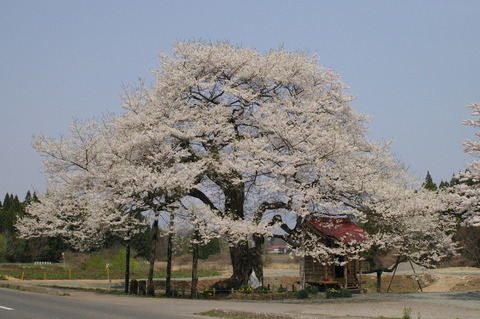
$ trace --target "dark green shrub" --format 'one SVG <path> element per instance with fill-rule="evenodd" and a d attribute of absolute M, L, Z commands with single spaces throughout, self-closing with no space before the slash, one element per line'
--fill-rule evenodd
<path fill-rule="evenodd" d="M 310 293 L 308 294 L 317 295 L 319 292 L 319 288 L 317 286 L 311 285 L 306 288 L 306 290 Z"/>
<path fill-rule="evenodd" d="M 297 293 L 297 298 L 300 299 L 308 299 L 309 297 L 309 293 L 307 289 L 302 289 L 304 290 L 299 290 Z"/>
<path fill-rule="evenodd" d="M 284 288 L 281 284 L 280 287 L 275 290 L 280 293 L 286 292 L 286 290 L 288 289 Z"/>
<path fill-rule="evenodd" d="M 95 269 L 105 269 L 107 261 L 99 255 L 95 254 L 94 255 L 90 255 L 87 260 L 82 263 L 80 267 L 82 270 Z"/>
<path fill-rule="evenodd" d="M 352 296 L 352 292 L 348 290 L 342 289 L 337 289 L 331 288 L 326 290 L 326 297 L 327 299 L 338 298 L 351 298 Z"/>
<path fill-rule="evenodd" d="M 213 297 L 213 292 L 208 290 L 198 290 L 197 293 L 197 298 L 203 300 L 208 299 Z"/>
<path fill-rule="evenodd" d="M 206 259 L 210 256 L 220 253 L 220 240 L 217 238 L 213 238 L 213 239 L 208 242 L 209 243 L 199 245 L 198 256 L 199 259 Z"/>
<path fill-rule="evenodd" d="M 256 293 L 265 294 L 270 292 L 269 288 L 265 286 L 260 286 L 254 289 L 256 290 L 254 290 Z"/>
<path fill-rule="evenodd" d="M 404 308 L 403 311 L 403 315 L 401 319 L 412 319 L 411 316 L 412 309 L 410 308 Z"/>
<path fill-rule="evenodd" d="M 253 288 L 251 286 L 247 285 L 243 285 L 239 288 L 239 292 L 245 294 L 251 294 L 253 292 Z"/>

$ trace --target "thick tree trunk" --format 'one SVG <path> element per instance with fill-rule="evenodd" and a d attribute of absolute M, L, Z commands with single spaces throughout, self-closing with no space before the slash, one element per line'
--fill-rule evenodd
<path fill-rule="evenodd" d="M 231 247 L 230 248 L 230 254 L 232 265 L 232 275 L 228 282 L 228 286 L 224 288 L 233 288 L 237 289 L 243 285 L 247 285 L 249 277 L 254 270 L 257 278 L 263 284 L 263 265 L 261 249 L 261 245 L 250 248 L 247 241 L 243 241 Z"/>
<path fill-rule="evenodd" d="M 248 241 L 244 240 L 236 243 L 230 247 L 230 255 L 232 266 L 232 276 L 228 279 L 217 283 L 213 286 L 218 290 L 228 290 L 232 288 L 237 289 L 241 286 L 248 284 L 248 280 L 253 270 L 258 278 L 263 283 L 263 267 L 262 256 L 263 236 L 254 236 L 253 241 L 253 247 L 249 247 Z M 225 179 L 219 178 L 212 178 L 221 187 L 224 192 L 225 198 L 225 214 L 234 220 L 239 220 L 244 219 L 245 188 L 245 184 L 241 183 L 235 184 L 225 183 Z"/>
<path fill-rule="evenodd" d="M 171 280 L 172 266 L 173 244 L 173 233 L 174 219 L 174 215 L 172 212 L 170 215 L 169 232 L 167 246 L 167 258 L 166 279 L 166 296 L 169 297 L 171 296 Z"/>
<path fill-rule="evenodd" d="M 158 236 L 158 228 L 159 220 L 158 222 L 159 213 L 155 211 L 155 217 L 154 221 L 152 225 L 152 238 L 150 251 L 149 262 L 149 268 L 147 286 L 147 295 L 151 296 L 155 296 L 155 290 L 153 282 L 154 266 L 156 255 L 156 247 Z"/>
<path fill-rule="evenodd" d="M 248 277 L 251 272 L 251 260 L 249 251 L 248 242 L 242 241 L 230 247 L 230 255 L 232 266 L 232 274 L 231 278 L 232 282 L 232 288 L 238 289 L 242 285 L 248 284 Z"/>
<path fill-rule="evenodd" d="M 261 259 L 261 246 L 259 238 L 254 244 L 259 244 L 259 247 L 250 248 L 247 241 L 241 241 L 230 248 L 230 254 L 232 265 L 231 289 L 232 288 L 238 289 L 240 286 L 248 284 L 248 279 L 255 265 L 256 271 L 259 271 L 259 275 L 263 278 L 263 269 Z M 225 189 L 225 206 L 226 212 L 232 219 L 244 219 L 245 185 L 241 183 L 236 185 L 229 185 L 229 187 Z"/>
<path fill-rule="evenodd" d="M 257 278 L 263 286 L 263 260 L 262 258 L 263 252 L 264 236 L 254 235 L 253 239 L 255 247 L 251 248 L 252 262 L 252 268 L 255 272 Z"/>
<path fill-rule="evenodd" d="M 125 288 L 124 292 L 127 294 L 129 293 L 129 289 L 130 261 L 130 251 L 131 249 L 130 240 L 127 240 L 126 243 L 126 250 L 125 269 L 125 281 L 124 279 L 125 284 Z"/>

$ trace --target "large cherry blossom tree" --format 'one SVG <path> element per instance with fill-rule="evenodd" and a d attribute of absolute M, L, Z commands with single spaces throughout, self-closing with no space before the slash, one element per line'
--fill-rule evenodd
<path fill-rule="evenodd" d="M 404 246 L 402 253 L 417 254 L 420 260 L 432 255 L 436 260 L 447 254 L 451 246 L 448 220 L 441 220 L 434 210 L 442 205 L 437 195 L 415 192 L 406 171 L 389 153 L 388 143 L 372 142 L 367 139 L 367 117 L 354 111 L 349 105 L 353 98 L 337 73 L 319 66 L 317 58 L 305 53 L 291 53 L 281 49 L 261 54 L 256 50 L 237 47 L 224 43 L 182 42 L 175 46 L 173 55 L 160 54 L 160 69 L 153 71 L 156 79 L 151 89 L 140 83 L 138 87 L 125 91 L 122 115 L 113 118 L 91 137 L 100 139 L 92 154 L 67 143 L 64 150 L 47 138 L 37 149 L 53 158 L 51 178 L 63 187 L 65 180 L 77 178 L 77 166 L 74 161 L 65 167 L 63 156 L 71 151 L 85 160 L 91 161 L 93 153 L 97 164 L 94 174 L 82 168 L 81 178 L 86 180 L 77 184 L 78 190 L 61 189 L 72 198 L 92 206 L 113 205 L 121 215 L 130 210 L 159 211 L 177 209 L 192 224 L 204 240 L 224 234 L 229 240 L 233 275 L 224 285 L 235 288 L 245 284 L 253 270 L 261 282 L 263 275 L 261 255 L 264 236 L 283 237 L 293 248 L 299 248 L 304 236 L 303 225 L 308 217 L 314 215 L 330 216 L 347 215 L 360 222 L 369 223 L 375 230 L 368 242 L 361 245 L 339 248 L 346 252 L 359 253 L 374 245 L 399 248 Z M 421 239 L 422 230 L 428 229 L 428 237 L 444 242 L 442 255 L 431 245 L 417 245 L 405 239 L 414 234 Z M 317 246 L 300 253 L 320 256 L 325 247 Z M 91 213 L 105 219 L 102 209 Z M 31 207 L 31 215 L 42 210 Z"/>

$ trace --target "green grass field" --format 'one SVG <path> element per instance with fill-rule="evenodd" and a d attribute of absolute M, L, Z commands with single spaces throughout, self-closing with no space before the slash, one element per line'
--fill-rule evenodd
<path fill-rule="evenodd" d="M 56 280 L 79 279 L 109 279 L 105 266 L 94 269 L 95 268 L 82 269 L 82 267 L 74 267 L 59 265 L 15 265 L 13 264 L 0 266 L 0 278 L 7 276 L 22 280 L 22 272 L 24 280 L 40 280 L 45 279 Z M 130 278 L 147 278 L 148 274 L 148 265 L 136 266 L 130 274 Z M 110 279 L 121 279 L 125 277 L 124 269 L 109 267 L 109 271 Z M 187 278 L 191 276 L 191 271 L 185 270 L 175 270 L 171 273 L 173 278 Z M 198 270 L 198 277 L 216 276 L 219 275 L 218 271 L 212 270 Z M 155 278 L 164 278 L 166 273 L 158 271 L 154 275 Z"/>

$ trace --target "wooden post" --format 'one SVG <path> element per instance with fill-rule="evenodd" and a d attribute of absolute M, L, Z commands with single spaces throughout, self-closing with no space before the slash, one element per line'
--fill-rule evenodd
<path fill-rule="evenodd" d="M 143 280 L 139 280 L 138 283 L 138 294 L 141 295 L 146 295 L 147 293 L 147 281 Z"/>
<path fill-rule="evenodd" d="M 346 255 L 344 258 L 345 263 L 344 268 L 344 289 L 346 290 L 348 287 L 348 267 L 349 263 Z"/>
<path fill-rule="evenodd" d="M 124 282 L 125 288 L 124 286 L 124 291 L 127 295 L 129 293 L 129 289 L 130 273 L 130 256 L 131 250 L 130 239 L 126 241 L 126 248 L 125 271 Z"/>
<path fill-rule="evenodd" d="M 305 252 L 304 247 L 304 240 L 303 235 L 304 237 L 305 233 L 303 230 L 301 236 L 301 245 L 302 259 L 300 263 L 300 275 L 299 273 L 300 279 L 300 285 L 302 290 L 305 289 L 305 257 L 306 259 L 304 252 Z"/>
<path fill-rule="evenodd" d="M 159 221 L 160 213 L 156 207 L 153 208 L 154 214 L 154 220 L 152 224 L 152 231 L 150 248 L 149 263 L 148 280 L 147 278 L 148 283 L 146 287 L 146 293 L 150 296 L 155 297 L 155 289 L 153 281 L 154 275 L 154 267 L 156 256 L 156 251 L 158 236 Z"/>
<path fill-rule="evenodd" d="M 170 212 L 169 232 L 168 236 L 167 247 L 167 260 L 166 277 L 165 286 L 166 296 L 169 297 L 171 296 L 171 280 L 172 266 L 173 244 L 173 238 L 174 216 L 173 212 Z"/>
<path fill-rule="evenodd" d="M 303 256 L 302 261 L 300 263 L 300 275 L 299 273 L 300 279 L 300 285 L 302 290 L 305 289 L 305 256 Z"/>
<path fill-rule="evenodd" d="M 198 245 L 199 237 L 199 232 L 198 228 L 195 228 L 194 233 L 194 239 L 193 237 L 194 242 L 192 246 L 192 269 L 191 288 L 191 292 L 190 294 L 191 298 L 197 298 L 197 283 L 198 279 L 197 275 L 198 265 L 198 259 L 199 243 Z"/>
<path fill-rule="evenodd" d="M 129 291 L 131 295 L 132 294 L 137 295 L 138 293 L 138 281 L 136 279 L 132 279 L 130 282 L 130 287 Z"/>
<path fill-rule="evenodd" d="M 416 279 L 418 285 L 421 292 L 423 292 L 423 290 L 421 286 L 420 282 L 417 276 L 413 265 L 410 258 L 409 257 L 409 262 L 411 266 L 412 270 L 414 274 L 414 276 Z"/>
<path fill-rule="evenodd" d="M 359 260 L 359 285 L 360 293 L 363 293 L 363 277 L 362 279 L 363 271 L 363 265 L 362 260 Z"/>
<path fill-rule="evenodd" d="M 394 271 L 390 281 L 387 289 L 387 294 L 390 291 L 391 285 L 395 276 L 396 272 L 400 259 L 401 258 L 397 257 L 397 260 L 394 267 Z"/>
<path fill-rule="evenodd" d="M 381 292 L 381 282 L 382 270 L 378 270 L 376 271 L 377 275 L 377 292 Z"/>

